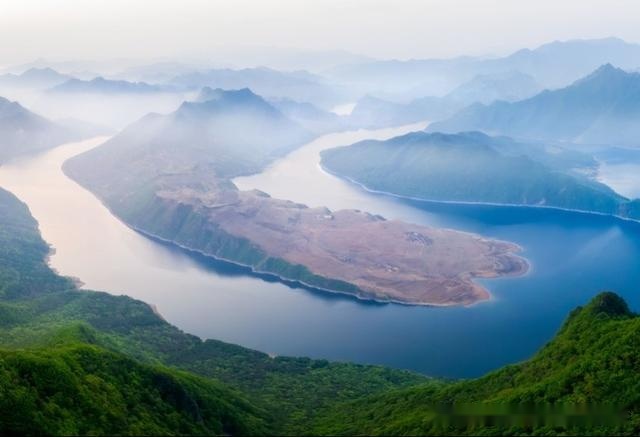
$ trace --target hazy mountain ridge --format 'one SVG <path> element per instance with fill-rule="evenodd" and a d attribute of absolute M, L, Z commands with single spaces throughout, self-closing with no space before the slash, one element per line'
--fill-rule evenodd
<path fill-rule="evenodd" d="M 96 133 L 91 126 L 84 126 L 81 130 L 78 125 L 72 126 L 68 124 L 64 125 L 56 123 L 30 111 L 18 103 L 0 97 L 0 163 L 16 156 L 42 150 L 70 141 L 79 139 L 88 134 L 92 135 Z"/>
<path fill-rule="evenodd" d="M 311 139 L 311 134 L 287 118 L 261 98 L 248 89 L 229 91 L 205 89 L 200 99 L 193 102 L 185 102 L 175 111 L 167 115 L 149 114 L 126 128 L 119 134 L 100 147 L 69 161 L 67 168 L 84 173 L 95 190 L 105 197 L 119 197 L 122 190 L 136 189 L 137 184 L 145 185 L 164 176 L 169 177 L 173 174 L 208 173 L 209 180 L 221 177 L 226 178 L 257 171 L 276 157 Z M 98 161 L 102 163 L 99 169 L 89 170 Z"/>
<path fill-rule="evenodd" d="M 339 67 L 330 72 L 329 77 L 354 87 L 364 93 L 370 93 L 378 89 L 377 95 L 383 98 L 397 97 L 407 99 L 430 95 L 443 96 L 478 74 L 504 74 L 511 71 L 517 71 L 531 76 L 544 88 L 556 88 L 566 86 L 578 78 L 587 74 L 603 64 L 611 63 L 625 69 L 637 69 L 640 65 L 640 45 L 629 43 L 617 38 L 555 41 L 533 49 L 522 49 L 507 56 L 490 58 L 482 57 L 460 57 L 449 59 L 415 59 L 403 61 L 395 60 L 377 61 Z M 403 79 L 400 83 L 398 77 Z"/>
<path fill-rule="evenodd" d="M 289 99 L 283 98 L 281 99 L 273 99 L 269 102 L 290 119 L 298 123 L 311 131 L 315 134 L 321 134 L 349 129 L 353 126 L 349 117 L 339 115 L 322 109 L 308 102 L 299 102 Z"/>
<path fill-rule="evenodd" d="M 451 100 L 458 102 L 462 105 L 469 105 L 476 102 L 486 104 L 491 103 L 496 100 L 513 101 L 521 100 L 534 95 L 541 91 L 541 87 L 532 75 L 515 70 L 504 73 L 488 74 L 480 74 L 451 91 L 446 97 Z"/>
<path fill-rule="evenodd" d="M 84 80 L 72 78 L 63 83 L 51 88 L 47 91 L 54 93 L 87 93 L 110 94 L 129 93 L 138 94 L 167 92 L 169 90 L 156 85 L 151 85 L 144 82 L 130 82 L 123 80 L 111 80 L 99 77 L 89 80 Z"/>
<path fill-rule="evenodd" d="M 25 71 L 20 74 L 8 73 L 0 75 L 0 87 L 23 87 L 44 89 L 58 85 L 71 79 L 72 77 L 68 75 L 60 73 L 46 66 L 45 68 L 31 68 Z"/>
<path fill-rule="evenodd" d="M 309 102 L 322 107 L 328 108 L 345 100 L 344 90 L 326 82 L 325 78 L 303 71 L 286 72 L 264 67 L 233 69 L 215 69 L 193 72 L 180 75 L 167 82 L 170 85 L 183 87 L 189 89 L 199 89 L 205 87 L 228 89 L 234 89 L 249 88 L 258 94 L 268 99 L 275 98 L 286 98 L 303 102 Z"/>
<path fill-rule="evenodd" d="M 443 119 L 453 114 L 462 107 L 460 103 L 444 97 L 424 97 L 413 100 L 408 103 L 396 103 L 370 96 L 366 96 L 357 102 L 349 117 L 349 122 L 354 126 L 369 128 L 389 127 L 425 121 Z"/>
<path fill-rule="evenodd" d="M 408 124 L 423 121 L 434 121 L 446 119 L 468 105 L 475 103 L 490 103 L 496 100 L 515 100 L 535 94 L 541 89 L 531 76 L 516 71 L 512 71 L 503 74 L 479 75 L 464 83 L 446 95 L 441 97 L 430 96 L 413 99 L 407 103 L 401 103 L 393 102 L 367 95 L 358 101 L 349 118 L 350 123 L 354 126 L 375 128 Z"/>
<path fill-rule="evenodd" d="M 546 90 L 531 98 L 513 103 L 503 102 L 496 102 L 488 106 L 479 104 L 474 104 L 446 120 L 429 125 L 428 131 L 456 132 L 467 130 L 480 130 L 490 134 L 498 134 L 544 141 L 595 144 L 626 145 L 632 146 L 637 145 L 640 134 L 640 74 L 627 72 L 607 64 L 569 86 L 558 90 Z"/>

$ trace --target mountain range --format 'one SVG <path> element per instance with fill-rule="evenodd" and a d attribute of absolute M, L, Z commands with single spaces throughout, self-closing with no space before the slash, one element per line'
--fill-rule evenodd
<path fill-rule="evenodd" d="M 142 82 L 130 82 L 122 80 L 109 80 L 102 77 L 97 77 L 90 80 L 83 80 L 72 78 L 48 90 L 49 92 L 58 93 L 77 93 L 100 94 L 143 94 L 164 92 L 166 90 L 161 87 L 156 85 L 152 85 Z"/>
<path fill-rule="evenodd" d="M 12 87 L 25 88 L 44 89 L 59 85 L 71 79 L 71 76 L 60 73 L 50 68 L 46 67 L 44 68 L 31 68 L 25 71 L 20 74 L 8 73 L 0 75 L 0 87 Z"/>
<path fill-rule="evenodd" d="M 513 101 L 536 94 L 541 89 L 531 76 L 513 71 L 502 74 L 479 75 L 464 83 L 443 97 L 422 97 L 414 99 L 406 103 L 393 102 L 371 96 L 366 96 L 358 101 L 349 118 L 350 123 L 354 126 L 373 128 L 378 127 L 395 126 L 423 121 L 432 121 L 441 120 L 451 116 L 463 108 L 476 102 L 489 103 L 498 100 Z"/>
<path fill-rule="evenodd" d="M 182 87 L 189 89 L 199 89 L 203 87 L 230 89 L 250 88 L 258 94 L 267 98 L 285 98 L 302 102 L 309 102 L 324 108 L 328 108 L 344 101 L 344 91 L 333 85 L 327 83 L 324 78 L 304 71 L 284 72 L 262 67 L 257 68 L 235 69 L 213 69 L 182 74 L 167 82 L 170 85 Z"/>
<path fill-rule="evenodd" d="M 45 149 L 95 133 L 92 127 L 75 123 L 56 123 L 30 111 L 17 102 L 0 97 L 0 163 L 16 156 Z"/>
<path fill-rule="evenodd" d="M 423 59 L 374 61 L 338 67 L 326 73 L 331 78 L 354 87 L 364 93 L 372 93 L 381 98 L 402 98 L 407 99 L 425 96 L 443 96 L 478 75 L 493 75 L 516 71 L 533 77 L 540 87 L 552 89 L 565 86 L 606 63 L 611 63 L 625 69 L 633 70 L 640 67 L 640 45 L 626 42 L 617 38 L 555 41 L 533 49 L 523 49 L 503 57 L 461 57 L 449 59 Z"/>
<path fill-rule="evenodd" d="M 640 135 L 640 73 L 628 73 L 607 63 L 585 77 L 564 88 L 553 90 L 546 90 L 528 99 L 510 103 L 501 101 L 489 105 L 475 104 L 468 107 L 448 119 L 430 125 L 428 131 L 455 132 L 471 130 L 479 130 L 488 133 L 544 141 L 595 144 L 637 146 Z"/>

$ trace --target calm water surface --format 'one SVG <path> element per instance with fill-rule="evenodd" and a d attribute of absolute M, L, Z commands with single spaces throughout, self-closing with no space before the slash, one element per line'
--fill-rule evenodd
<path fill-rule="evenodd" d="M 235 180 L 241 188 L 258 188 L 274 196 L 334 208 L 355 208 L 424 224 L 442 226 L 474 232 L 519 243 L 534 267 L 527 277 L 484 281 L 494 297 L 491 301 L 466 308 L 431 308 L 365 303 L 341 296 L 319 293 L 249 274 L 245 269 L 193 255 L 144 238 L 119 222 L 89 193 L 64 176 L 59 168 L 66 159 L 98 145 L 99 139 L 62 146 L 51 151 L 0 167 L 0 184 L 26 202 L 39 223 L 44 238 L 57 250 L 50 263 L 62 274 L 79 277 L 89 288 L 130 295 L 155 305 L 165 318 L 185 331 L 209 338 L 216 338 L 273 353 L 382 364 L 412 369 L 436 376 L 459 377 L 475 376 L 502 365 L 527 358 L 555 333 L 570 309 L 587 301 L 600 290 L 609 289 L 621 293 L 635 309 L 640 309 L 640 225 L 605 217 L 542 209 L 485 206 L 446 205 L 402 200 L 366 192 L 323 172 L 318 165 L 319 150 L 369 138 L 386 138 L 425 126 L 416 125 L 403 128 L 331 134 L 315 141 L 284 158 L 259 175 Z"/>

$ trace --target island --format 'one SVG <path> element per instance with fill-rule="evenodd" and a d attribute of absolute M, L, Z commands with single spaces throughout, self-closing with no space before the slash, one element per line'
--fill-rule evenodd
<path fill-rule="evenodd" d="M 216 92 L 211 100 L 185 103 L 173 114 L 148 116 L 97 148 L 69 160 L 64 166 L 65 172 L 93 192 L 120 218 L 131 227 L 145 234 L 203 254 L 249 267 L 256 272 L 274 275 L 284 280 L 294 281 L 322 290 L 348 294 L 362 299 L 418 305 L 469 305 L 489 298 L 489 292 L 473 280 L 525 274 L 528 268 L 526 260 L 518 255 L 518 245 L 451 230 L 438 229 L 401 222 L 355 210 L 332 211 L 326 208 L 312 208 L 286 200 L 275 199 L 260 191 L 239 191 L 230 178 L 256 171 L 311 138 L 307 131 L 249 90 Z M 251 126 L 241 131 L 237 126 Z"/>

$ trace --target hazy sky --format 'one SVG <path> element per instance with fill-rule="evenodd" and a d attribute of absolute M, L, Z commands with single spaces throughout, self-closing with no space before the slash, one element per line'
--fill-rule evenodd
<path fill-rule="evenodd" d="M 0 65 L 22 62 L 38 57 L 106 59 L 117 57 L 143 58 L 204 55 L 218 45 L 265 45 L 314 49 L 343 49 L 380 58 L 445 57 L 463 54 L 502 54 L 524 46 L 532 47 L 550 40 L 617 36 L 633 42 L 640 41 L 640 1 L 636 0 L 355 0 L 33 0 L 0 0 Z"/>

